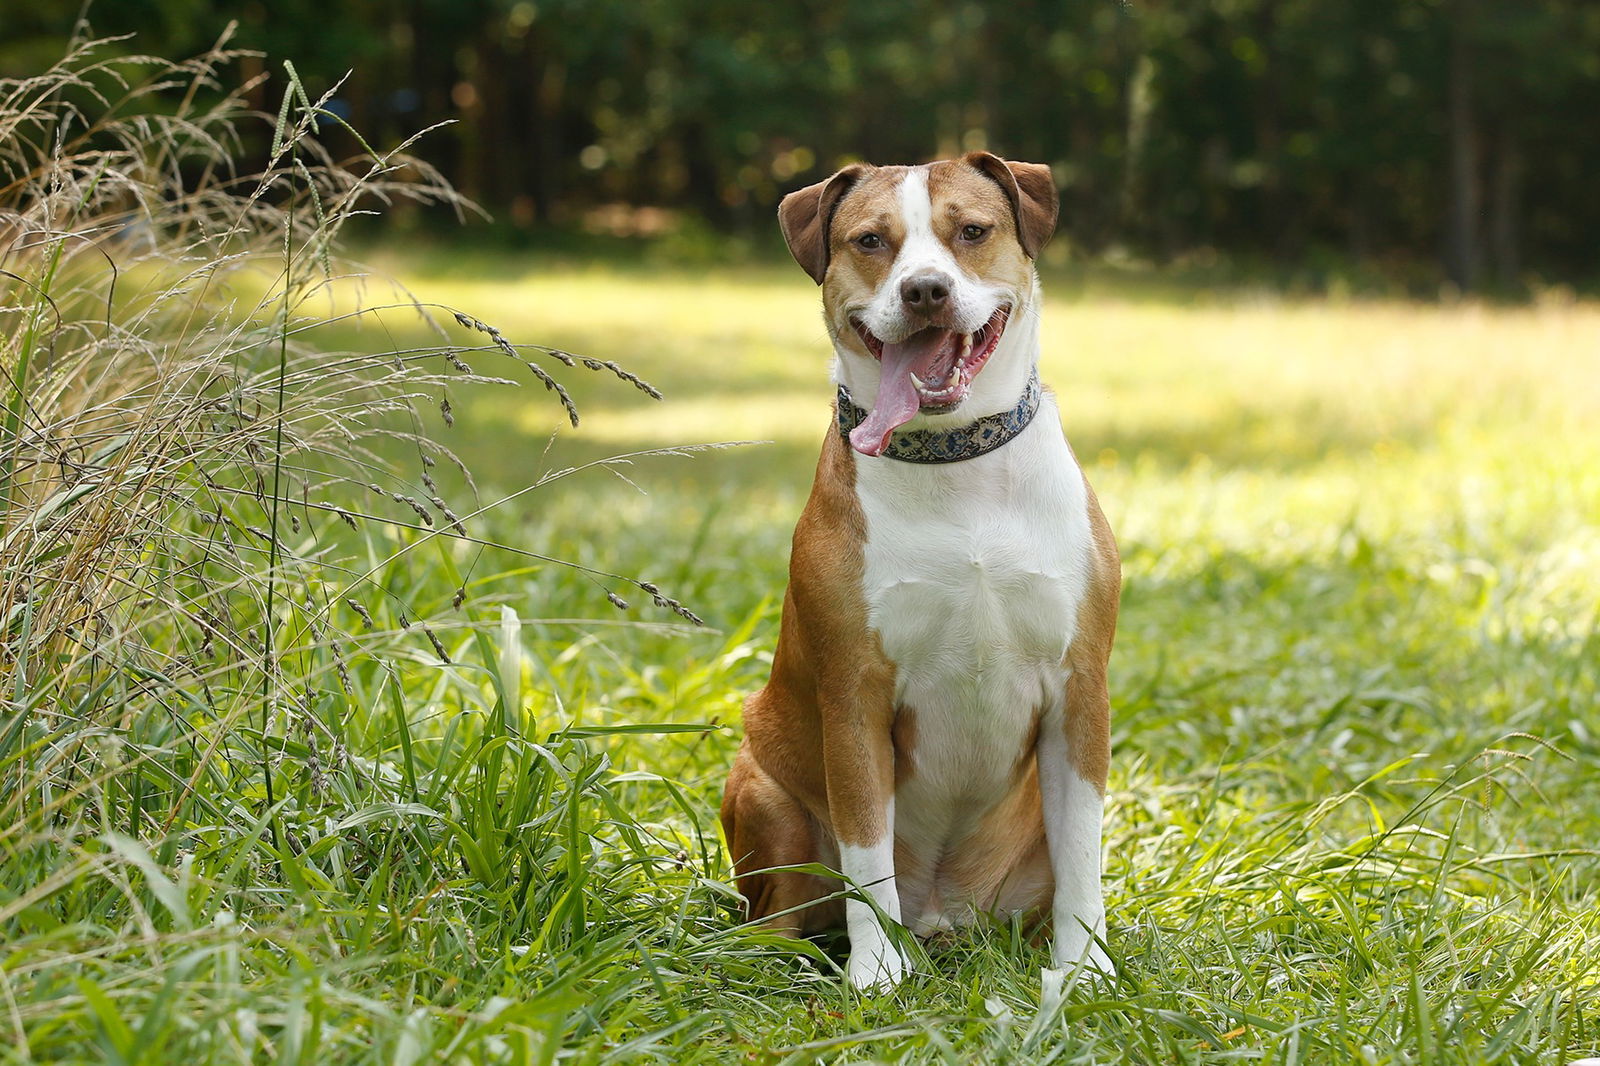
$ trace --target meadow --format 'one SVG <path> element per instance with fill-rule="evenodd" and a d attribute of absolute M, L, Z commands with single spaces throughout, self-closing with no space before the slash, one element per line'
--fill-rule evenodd
<path fill-rule="evenodd" d="M 1045 377 L 1060 393 L 1066 427 L 1117 529 L 1125 559 L 1124 614 L 1113 664 L 1114 758 L 1105 855 L 1116 987 L 1078 990 L 1039 1014 L 1040 949 L 1020 929 L 990 927 L 931 945 L 909 985 L 881 999 L 847 993 L 826 951 L 739 930 L 714 816 L 721 779 L 737 740 L 740 697 L 764 680 L 788 545 L 830 399 L 813 286 L 777 264 L 735 272 L 580 266 L 435 254 L 386 263 L 428 298 L 476 310 L 507 335 L 623 363 L 665 392 L 659 403 L 615 381 L 575 381 L 576 431 L 539 389 L 462 391 L 446 435 L 489 500 L 606 456 L 669 449 L 560 477 L 478 518 L 484 538 L 654 583 L 706 621 L 700 629 L 645 600 L 618 611 L 599 578 L 492 549 L 435 541 L 391 563 L 400 533 L 374 525 L 349 549 L 375 571 L 348 699 L 323 703 L 276 741 L 286 842 L 272 845 L 250 761 L 177 790 L 163 781 L 160 832 L 105 795 L 110 781 L 58 782 L 52 824 L 7 840 L 4 1059 L 146 1061 L 430 1061 L 1559 1062 L 1596 1049 L 1598 696 L 1600 308 L 1558 299 L 1517 308 L 1284 300 L 1264 292 L 1160 294 L 1086 275 L 1047 278 Z M 140 745 L 193 745 L 196 736 L 109 720 L 96 726 L 109 765 L 159 765 Z M 432 622 L 450 665 L 396 623 L 399 609 Z M 404 347 L 407 316 L 389 312 L 381 328 Z M 224 745 L 262 743 L 238 722 Z"/>
<path fill-rule="evenodd" d="M 358 290 L 375 306 L 405 302 L 321 255 L 351 190 L 294 156 L 315 106 L 280 115 L 271 180 L 299 198 L 225 203 L 269 237 L 237 254 L 205 224 L 217 201 L 166 201 L 191 259 L 160 246 L 107 287 L 92 250 L 131 247 L 121 215 L 77 243 L 44 226 L 8 246 L 0 337 L 7 345 L 6 527 L 0 538 L 6 716 L 0 727 L 0 1062 L 554 1063 L 558 1062 L 1561 1063 L 1600 1052 L 1600 806 L 1593 789 L 1600 763 L 1600 306 L 1551 290 L 1520 306 L 1284 296 L 1265 288 L 1178 285 L 1149 272 L 1059 268 L 1046 276 L 1044 375 L 1122 545 L 1126 587 L 1112 679 L 1114 745 L 1106 840 L 1108 939 L 1118 978 L 1040 1002 L 1045 949 L 1013 925 L 986 925 L 919 948 L 916 974 L 892 995 L 858 996 L 840 980 L 840 944 L 786 941 L 741 926 L 715 813 L 745 694 L 762 683 L 775 636 L 790 529 L 804 496 L 831 399 L 815 287 L 789 264 L 691 265 L 643 249 L 635 261 L 380 244 L 366 256 L 435 308 L 432 326 L 407 306 L 347 315 Z M 101 195 L 99 175 L 44 192 L 64 228 Z M 539 373 L 568 389 L 578 427 Z"/>

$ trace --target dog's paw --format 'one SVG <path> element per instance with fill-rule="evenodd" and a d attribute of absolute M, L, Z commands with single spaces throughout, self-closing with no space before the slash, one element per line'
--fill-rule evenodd
<path fill-rule="evenodd" d="M 1086 955 L 1083 960 L 1084 969 L 1102 979 L 1108 984 L 1114 982 L 1117 976 L 1114 964 L 1108 955 L 1098 942 L 1092 942 Z"/>
<path fill-rule="evenodd" d="M 851 986 L 861 991 L 880 992 L 891 990 L 901 982 L 910 968 L 909 961 L 880 929 L 873 935 L 862 936 L 860 944 L 853 941 L 846 968 L 846 974 Z"/>
<path fill-rule="evenodd" d="M 1070 930 L 1068 935 L 1058 935 L 1052 954 L 1054 970 L 1046 970 L 1046 974 L 1056 973 L 1066 980 L 1066 987 L 1070 988 L 1082 976 L 1091 976 L 1108 985 L 1116 979 L 1115 966 L 1099 941 L 1090 936 L 1081 926 L 1075 930 Z"/>
<path fill-rule="evenodd" d="M 1048 967 L 1041 969 L 1040 1017 L 1048 1017 L 1059 1009 L 1067 994 L 1082 980 L 1087 980 L 1102 988 L 1107 988 L 1114 982 L 1116 976 L 1114 967 L 1103 951 L 1097 947 L 1081 960 L 1054 968 Z"/>

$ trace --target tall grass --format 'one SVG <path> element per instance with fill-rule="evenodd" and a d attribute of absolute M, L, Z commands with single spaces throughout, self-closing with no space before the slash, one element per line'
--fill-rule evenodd
<path fill-rule="evenodd" d="M 648 878 L 656 857 L 605 787 L 605 757 L 572 732 L 530 733 L 522 716 L 524 671 L 518 612 L 484 597 L 477 518 L 491 507 L 445 442 L 462 389 L 540 385 L 574 426 L 579 412 L 547 363 L 598 371 L 659 396 L 619 365 L 515 343 L 475 315 L 423 302 L 342 259 L 338 240 L 349 221 L 402 201 L 470 209 L 410 148 L 365 145 L 353 160 L 334 160 L 317 134 L 339 120 L 286 66 L 276 115 L 249 111 L 227 40 L 187 63 L 124 54 L 124 43 L 83 36 L 57 66 L 33 79 L 0 82 L 0 360 L 5 398 L 0 448 L 0 654 L 5 664 L 0 746 L 0 1058 L 25 1061 L 98 1055 L 125 1062 L 254 1060 L 325 1062 L 358 1048 L 395 1062 L 422 1045 L 467 959 L 498 973 L 562 967 L 562 951 L 605 917 L 584 886 L 593 878 Z M 572 564 L 602 610 L 628 609 L 625 592 L 693 623 L 693 613 L 655 585 Z M 545 991 L 482 1010 L 563 1022 L 573 1000 L 560 981 L 536 981 Z M 605 820 L 626 854 L 595 863 L 584 846 Z M 429 340 L 397 346 L 389 333 L 398 317 L 423 322 Z M 534 568 L 555 562 L 536 543 L 500 546 Z M 332 346 L 360 324 L 364 349 Z M 244 173 L 239 162 L 263 150 L 265 168 Z M 455 1018 L 452 1039 L 470 1039 L 471 1020 Z"/>

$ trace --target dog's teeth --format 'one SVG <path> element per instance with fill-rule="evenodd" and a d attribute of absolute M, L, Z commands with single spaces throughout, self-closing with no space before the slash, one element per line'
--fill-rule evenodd
<path fill-rule="evenodd" d="M 909 374 L 915 387 L 920 390 L 927 390 L 927 384 L 914 371 Z"/>

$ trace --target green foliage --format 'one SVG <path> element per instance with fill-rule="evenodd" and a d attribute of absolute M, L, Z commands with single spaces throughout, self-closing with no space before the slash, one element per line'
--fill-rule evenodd
<path fill-rule="evenodd" d="M 234 4 L 208 0 L 125 0 L 93 11 L 105 30 L 142 32 L 142 47 L 173 55 L 204 45 L 237 17 L 245 45 L 294 58 L 314 86 L 342 85 L 331 106 L 380 141 L 398 139 L 425 122 L 458 120 L 434 141 L 433 160 L 461 189 L 515 226 L 560 222 L 649 231 L 664 224 L 658 212 L 634 218 L 617 204 L 660 205 L 768 239 L 778 196 L 854 158 L 906 163 L 980 147 L 1053 165 L 1063 193 L 1063 236 L 1054 254 L 1265 257 L 1284 265 L 1338 258 L 1438 284 L 1437 257 L 1448 249 L 1453 281 L 1522 293 L 1535 278 L 1595 283 L 1592 248 L 1600 220 L 1587 177 L 1599 169 L 1595 120 L 1600 104 L 1600 9 L 1582 0 L 1212 0 L 1202 3 L 856 0 L 754 5 L 719 0 L 420 0 L 388 5 Z M 66 31 L 79 5 L 50 0 L 7 15 L 0 70 L 28 74 L 40 63 L 41 37 Z M 268 108 L 277 89 L 255 88 L 250 102 Z"/>

